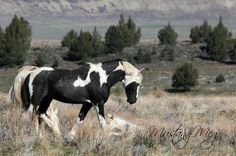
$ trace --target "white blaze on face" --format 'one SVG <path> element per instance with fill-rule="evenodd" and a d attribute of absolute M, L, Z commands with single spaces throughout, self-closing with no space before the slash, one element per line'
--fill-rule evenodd
<path fill-rule="evenodd" d="M 139 89 L 140 85 L 137 87 L 136 98 L 138 98 L 139 94 Z"/>
<path fill-rule="evenodd" d="M 29 88 L 30 98 L 33 94 L 33 81 L 38 74 L 43 71 L 53 71 L 54 69 L 50 67 L 40 67 L 42 68 L 37 68 L 37 69 L 32 71 L 30 77 L 28 87 L 29 85 Z"/>
<path fill-rule="evenodd" d="M 105 70 L 103 70 L 102 65 L 102 63 L 96 64 L 89 63 L 90 67 L 89 71 L 88 72 L 87 76 L 85 80 L 83 80 L 78 76 L 77 80 L 74 81 L 73 86 L 76 87 L 83 87 L 85 86 L 91 82 L 90 76 L 92 72 L 95 72 L 99 74 L 100 82 L 100 87 L 105 83 L 107 82 L 107 77 L 108 77 Z"/>

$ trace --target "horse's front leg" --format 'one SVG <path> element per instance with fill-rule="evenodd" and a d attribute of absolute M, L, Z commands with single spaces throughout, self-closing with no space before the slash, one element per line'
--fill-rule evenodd
<path fill-rule="evenodd" d="M 96 106 L 97 115 L 99 123 L 102 129 L 105 129 L 106 127 L 106 123 L 104 111 L 104 104 L 105 103 L 101 102 L 97 104 L 99 105 Z"/>
<path fill-rule="evenodd" d="M 90 109 L 91 109 L 92 105 L 90 103 L 86 103 L 85 105 L 84 103 L 80 111 L 77 121 L 74 125 L 70 132 L 69 131 L 69 135 L 70 139 L 74 139 L 74 138 L 76 135 L 77 131 L 79 127 L 83 122 L 83 121 L 87 114 Z"/>
<path fill-rule="evenodd" d="M 36 132 L 38 136 L 39 134 L 39 137 L 42 137 L 42 132 L 40 131 L 42 122 L 40 117 L 39 117 L 35 115 L 34 119 L 33 120 L 34 124 L 35 122 Z"/>

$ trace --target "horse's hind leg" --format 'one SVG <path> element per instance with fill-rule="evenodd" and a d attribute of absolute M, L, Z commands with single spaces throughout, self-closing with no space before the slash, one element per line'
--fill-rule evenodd
<path fill-rule="evenodd" d="M 41 101 L 38 110 L 37 108 L 37 113 L 42 120 L 51 128 L 55 131 L 54 132 L 58 134 L 59 136 L 60 134 L 60 133 L 58 125 L 53 123 L 53 122 L 48 116 L 46 113 L 47 110 L 52 100 L 52 98 L 48 96 L 46 96 L 42 101 L 42 103 Z"/>
<path fill-rule="evenodd" d="M 90 103 L 86 103 L 85 105 L 84 103 L 81 109 L 76 123 L 73 127 L 69 133 L 69 137 L 72 139 L 74 139 L 74 138 L 76 135 L 76 133 L 79 127 L 83 122 L 83 121 L 87 114 L 90 109 L 91 109 L 92 105 Z"/>
<path fill-rule="evenodd" d="M 49 127 L 53 127 L 53 123 L 52 122 L 48 117 L 46 113 L 47 110 L 52 100 L 53 99 L 48 97 L 50 96 L 47 96 L 42 99 L 44 100 L 41 100 L 40 104 L 37 110 L 37 113 L 39 116 L 40 117 L 46 122 Z"/>

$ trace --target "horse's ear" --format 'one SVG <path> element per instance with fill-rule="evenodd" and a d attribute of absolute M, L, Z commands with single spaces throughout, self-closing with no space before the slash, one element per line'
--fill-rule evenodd
<path fill-rule="evenodd" d="M 114 115 L 113 117 L 113 114 L 108 113 L 108 117 L 111 119 L 113 119 Z"/>
<path fill-rule="evenodd" d="M 140 71 L 141 74 L 145 69 L 146 68 L 142 68 Z"/>

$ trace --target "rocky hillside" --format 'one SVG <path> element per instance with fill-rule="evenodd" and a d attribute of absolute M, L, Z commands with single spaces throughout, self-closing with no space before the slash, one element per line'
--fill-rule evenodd
<path fill-rule="evenodd" d="M 122 12 L 136 17 L 137 19 L 145 17 L 145 19 L 151 19 L 155 18 L 162 19 L 175 18 L 184 19 L 182 18 L 190 19 L 194 19 L 212 17 L 218 16 L 220 15 L 228 17 L 236 17 L 236 0 L 216 0 L 212 1 L 208 0 L 147 0 L 137 0 L 133 1 L 127 0 L 0 0 L 0 15 L 8 15 L 19 14 L 28 17 L 39 18 L 58 17 L 62 18 L 64 17 L 69 18 L 67 17 L 85 18 L 90 17 L 92 18 L 97 17 L 101 17 L 112 18 L 116 15 Z"/>

